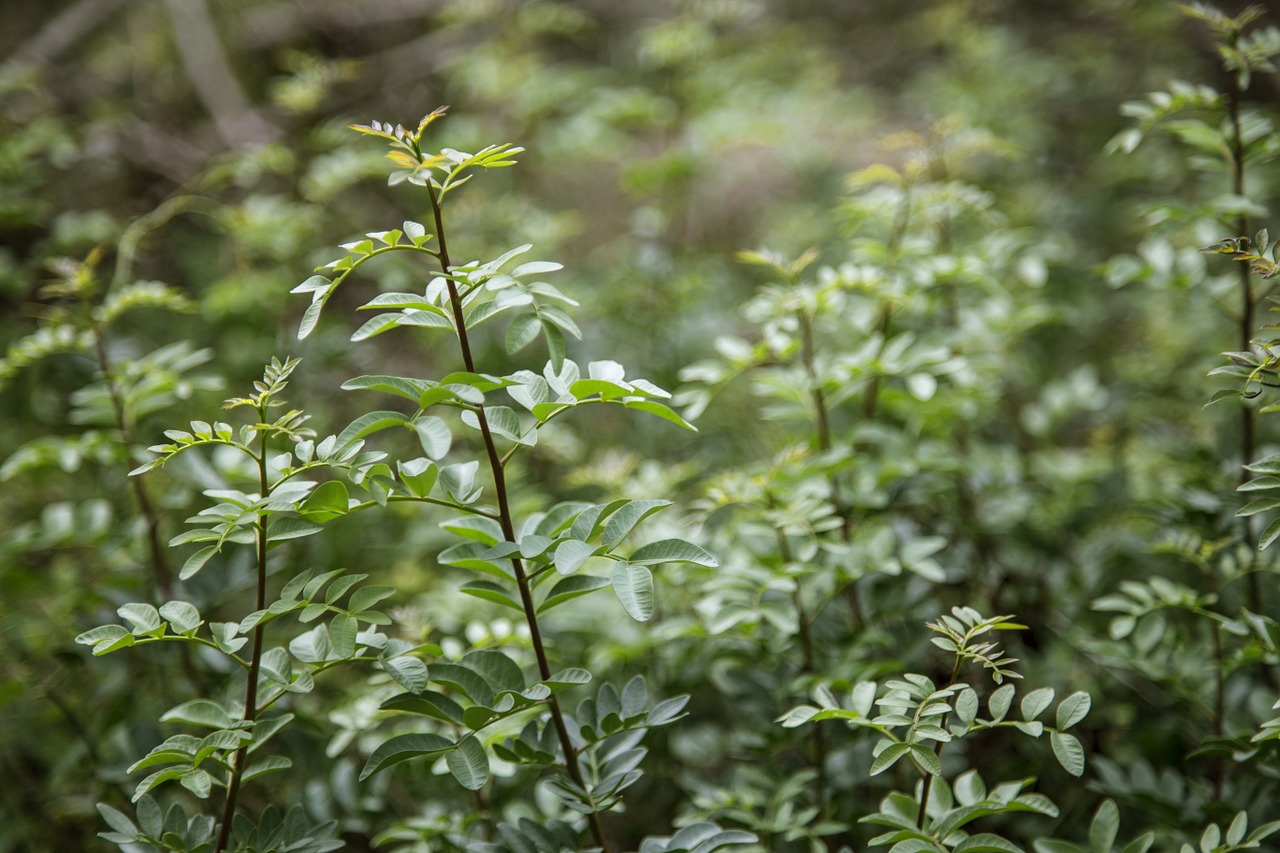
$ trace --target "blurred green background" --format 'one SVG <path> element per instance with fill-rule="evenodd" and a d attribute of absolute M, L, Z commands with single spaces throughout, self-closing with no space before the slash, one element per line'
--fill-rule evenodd
<path fill-rule="evenodd" d="M 1055 680 L 1095 691 L 1096 726 L 1087 747 L 1116 761 L 1088 783 L 1170 836 L 1243 807 L 1275 818 L 1274 758 L 1241 775 L 1240 790 L 1212 795 L 1214 769 L 1188 756 L 1207 729 L 1197 645 L 1130 651 L 1107 645 L 1107 622 L 1088 605 L 1122 580 L 1167 570 L 1156 544 L 1171 530 L 1220 531 L 1236 505 L 1239 441 L 1231 405 L 1201 410 L 1220 382 L 1205 377 L 1238 338 L 1223 304 L 1231 270 L 1194 252 L 1224 235 L 1206 201 L 1229 190 L 1228 179 L 1169 145 L 1106 154 L 1107 142 L 1128 124 L 1119 107 L 1176 78 L 1226 86 L 1206 31 L 1158 0 L 578 0 L 259 0 L 4 0 L 0 33 L 0 347 L 29 335 L 49 310 L 53 263 L 104 247 L 103 278 L 166 282 L 195 306 L 186 314 L 137 314 L 111 345 L 122 360 L 180 340 L 213 353 L 167 408 L 136 424 L 140 446 L 246 388 L 271 356 L 305 358 L 288 395 L 334 432 L 361 410 L 335 390 L 346 377 L 391 366 L 447 372 L 442 352 L 401 337 L 367 350 L 347 346 L 348 326 L 330 321 L 303 344 L 294 335 L 305 302 L 288 291 L 334 255 L 333 245 L 424 213 L 410 188 L 386 188 L 383 152 L 344 127 L 373 119 L 411 124 L 440 104 L 451 105 L 436 140 L 469 152 L 495 141 L 525 146 L 519 167 L 482 176 L 457 195 L 450 244 L 456 259 L 487 259 L 524 242 L 567 267 L 555 283 L 581 303 L 575 359 L 613 358 L 669 389 L 725 335 L 753 338 L 760 321 L 741 310 L 768 277 L 734 258 L 740 250 L 819 251 L 817 267 L 839 268 L 871 216 L 847 176 L 876 162 L 902 168 L 941 121 L 989 140 L 974 158 L 956 157 L 957 174 L 1000 219 L 978 217 L 957 241 L 999 230 L 1015 258 L 1018 322 L 974 319 L 974 347 L 996 355 L 974 404 L 975 444 L 953 442 L 954 411 L 889 408 L 884 422 L 957 458 L 987 502 L 966 516 L 935 490 L 927 467 L 889 474 L 892 457 L 865 463 L 896 496 L 881 515 L 899 536 L 936 532 L 951 541 L 944 584 L 867 589 L 880 637 L 826 626 L 834 677 L 852 681 L 885 660 L 927 657 L 920 623 L 953 603 L 978 602 L 1034 625 L 1019 654 Z M 93 802 L 127 800 L 126 756 L 159 739 L 153 716 L 186 695 L 176 656 L 95 661 L 71 639 L 146 591 L 141 527 L 127 502 L 122 453 L 90 442 L 0 472 L 0 850 L 106 850 Z M 621 820 L 625 827 L 664 825 L 692 813 L 725 815 L 726 791 L 776 792 L 778 783 L 739 775 L 770 748 L 760 730 L 795 697 L 763 675 L 766 624 L 729 640 L 707 622 L 704 577 L 675 576 L 656 630 L 617 627 L 616 610 L 566 626 L 565 653 L 620 676 L 637 669 L 695 697 L 693 716 L 660 752 L 657 787 Z M 786 421 L 762 417 L 748 382 L 720 394 L 688 435 L 653 420 L 604 416 L 578 433 L 568 428 L 527 464 L 528 496 L 595 497 L 646 490 L 697 506 L 720 475 L 761 464 L 804 436 Z M 401 588 L 406 631 L 477 641 L 512 629 L 473 601 L 461 609 L 427 566 L 439 535 L 393 514 L 307 547 L 317 565 L 358 564 Z M 57 356 L 2 374 L 0 460 L 37 438 L 82 435 L 74 390 L 95 379 L 91 359 Z M 355 785 L 352 758 L 327 764 L 320 756 L 289 790 L 340 819 L 353 850 L 421 804 L 387 780 Z M 298 737 L 300 754 L 368 721 L 355 682 L 334 691 Z M 1257 724 L 1275 693 L 1250 669 L 1230 698 L 1241 731 Z M 172 536 L 205 473 L 186 469 L 159 491 Z M 243 565 L 228 584 L 200 576 L 187 593 L 213 605 L 234 603 Z M 750 721 L 729 711 L 756 679 L 771 701 Z M 1258 75 L 1249 102 L 1265 113 L 1280 99 L 1276 78 Z M 1275 182 L 1263 166 L 1251 176 L 1250 197 L 1265 209 Z M 1094 808 L 1083 786 L 1064 803 L 1079 824 Z M 379 286 L 412 283 L 413 270 L 389 264 Z M 859 787 L 848 814 L 871 811 L 880 794 Z M 1268 573 L 1262 604 L 1279 604 Z M 509 359 L 494 341 L 485 364 Z M 1241 585 L 1221 591 L 1229 611 Z M 1259 448 L 1275 433 L 1263 418 Z"/>

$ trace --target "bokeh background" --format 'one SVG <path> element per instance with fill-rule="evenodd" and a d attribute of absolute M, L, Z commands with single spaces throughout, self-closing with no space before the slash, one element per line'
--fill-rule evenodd
<path fill-rule="evenodd" d="M 361 410 L 336 386 L 364 372 L 449 371 L 441 352 L 401 338 L 360 350 L 335 321 L 301 344 L 293 335 L 306 302 L 288 291 L 334 255 L 333 245 L 424 213 L 409 187 L 387 188 L 383 150 L 345 127 L 374 119 L 411 124 L 442 103 L 451 107 L 435 138 L 463 151 L 502 141 L 526 147 L 518 167 L 480 176 L 456 197 L 451 243 L 455 257 L 487 259 L 523 242 L 567 267 L 555 283 L 581 302 L 575 359 L 613 358 L 667 388 L 685 387 L 682 368 L 714 356 L 717 336 L 758 339 L 768 306 L 742 312 L 769 275 L 735 258 L 740 250 L 819 251 L 815 270 L 842 265 L 880 213 L 848 176 L 879 162 L 902 169 L 935 139 L 956 139 L 954 171 L 998 219 L 977 217 L 956 241 L 999 231 L 1014 262 L 1005 282 L 1020 320 L 975 314 L 967 335 L 989 362 L 970 440 L 953 440 L 952 409 L 916 410 L 906 395 L 881 415 L 907 442 L 928 440 L 936 456 L 853 460 L 885 487 L 885 504 L 864 513 L 900 538 L 943 536 L 942 581 L 865 582 L 867 625 L 817 623 L 830 677 L 847 682 L 929 656 L 921 623 L 955 602 L 1016 614 L 1033 628 L 1016 647 L 1044 683 L 1095 691 L 1087 785 L 1039 768 L 1061 793 L 1068 837 L 1106 793 L 1122 801 L 1127 823 L 1173 839 L 1243 807 L 1275 819 L 1276 761 L 1264 753 L 1225 793 L 1212 761 L 1192 755 L 1212 726 L 1204 636 L 1148 621 L 1143 648 L 1108 644 L 1108 617 L 1089 606 L 1123 580 L 1167 573 L 1239 607 L 1243 583 L 1199 584 L 1200 569 L 1170 568 L 1166 535 L 1192 528 L 1209 541 L 1228 527 L 1240 455 L 1235 404 L 1201 409 L 1222 382 L 1206 375 L 1238 341 L 1226 304 L 1233 270 L 1194 251 L 1223 236 L 1210 202 L 1230 190 L 1228 176 L 1159 141 L 1128 155 L 1107 145 L 1129 123 L 1120 106 L 1176 79 L 1227 87 L 1210 34 L 1170 3 L 1147 0 L 661 0 L 646 2 L 511 0 L 3 0 L 0 31 L 0 345 L 20 341 L 48 315 L 56 262 L 103 248 L 102 277 L 165 282 L 191 300 L 185 314 L 139 314 L 111 344 L 122 359 L 179 341 L 211 353 L 167 407 L 136 424 L 140 446 L 245 388 L 271 356 L 305 358 L 290 394 L 333 432 Z M 0 850 L 107 850 L 93 803 L 127 801 L 126 757 L 160 738 L 155 715 L 187 694 L 176 657 L 93 660 L 72 638 L 148 590 L 141 531 L 122 478 L 129 460 L 90 440 L 2 470 L 0 507 Z M 647 672 L 670 692 L 693 691 L 693 716 L 655 750 L 657 770 L 620 825 L 637 831 L 703 815 L 763 831 L 799 789 L 769 757 L 787 748 L 770 720 L 803 697 L 790 674 L 764 672 L 796 632 L 781 619 L 717 624 L 714 611 L 757 582 L 752 553 L 710 512 L 698 535 L 729 552 L 721 579 L 674 572 L 654 630 L 626 626 L 615 606 L 565 625 L 564 653 L 611 673 Z M 700 519 L 726 472 L 746 475 L 807 434 L 768 412 L 747 380 L 715 397 L 693 434 L 614 415 L 558 434 L 527 466 L 528 498 L 675 495 Z M 307 546 L 317 565 L 361 564 L 401 589 L 404 630 L 474 644 L 512 639 L 514 628 L 478 601 L 457 605 L 456 578 L 429 569 L 441 538 L 431 525 L 392 515 Z M 370 719 L 357 679 L 328 693 L 292 747 L 318 754 L 288 795 L 338 819 L 353 850 L 401 819 L 446 820 L 416 793 L 429 777 L 355 784 L 359 761 L 343 752 Z M 2 374 L 0 460 L 40 438 L 83 436 L 75 390 L 95 379 L 92 359 L 58 355 Z M 1242 646 L 1229 703 L 1241 750 L 1270 703 L 1265 646 Z M 865 777 L 864 746 L 833 757 L 833 773 L 852 787 L 843 820 L 870 812 L 880 796 Z M 185 469 L 159 491 L 171 536 L 209 473 Z M 229 566 L 230 581 L 200 576 L 186 594 L 233 610 L 245 567 Z M 958 465 L 978 490 L 978 509 L 935 485 Z M 1257 74 L 1247 98 L 1264 115 L 1280 100 L 1276 78 Z M 1249 183 L 1261 225 L 1274 180 L 1261 163 Z M 829 339 L 832 353 L 857 350 L 860 326 L 851 323 Z M 821 836 L 777 832 L 772 849 L 801 849 Z M 389 264 L 376 285 L 400 290 L 414 272 Z M 925 310 L 904 321 L 922 341 L 937 326 Z M 1262 611 L 1279 603 L 1267 574 Z M 975 759 L 993 771 L 1008 755 Z M 853 844 L 861 828 L 831 833 Z M 1275 432 L 1261 419 L 1258 447 Z"/>

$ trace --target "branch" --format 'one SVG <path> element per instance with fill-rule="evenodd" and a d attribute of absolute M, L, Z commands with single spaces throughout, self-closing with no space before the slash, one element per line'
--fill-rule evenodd
<path fill-rule="evenodd" d="M 205 0 L 165 0 L 175 43 L 188 76 L 213 119 L 219 134 L 230 148 L 264 142 L 280 137 L 280 130 L 265 120 L 254 110 L 235 76 L 218 35 Z"/>

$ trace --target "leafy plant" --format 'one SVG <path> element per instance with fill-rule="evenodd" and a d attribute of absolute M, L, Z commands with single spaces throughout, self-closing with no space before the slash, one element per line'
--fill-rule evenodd
<path fill-rule="evenodd" d="M 963 828 L 979 818 L 1024 811 L 1055 817 L 1059 810 L 1046 795 L 1024 791 L 1031 779 L 1003 783 L 990 789 L 974 769 L 965 770 L 948 785 L 940 755 L 947 744 L 963 745 L 965 739 L 983 731 L 1009 727 L 1036 739 L 1048 732 L 1053 753 L 1063 768 L 1076 777 L 1084 773 L 1084 751 L 1078 739 L 1066 730 L 1081 722 L 1092 707 L 1089 693 L 1075 692 L 1059 703 L 1052 726 L 1037 719 L 1052 705 L 1056 692 L 1046 686 L 1023 695 L 1019 705 L 1020 720 L 1007 719 L 1016 693 L 1014 685 L 1004 680 L 1021 678 L 1010 666 L 1017 662 L 984 636 L 991 632 L 1024 628 L 1004 616 L 985 618 L 971 608 L 957 607 L 927 627 L 941 635 L 932 639 L 935 645 L 954 656 L 951 677 L 940 686 L 925 675 L 909 673 L 885 683 L 882 691 L 874 681 L 858 682 L 843 705 L 827 687 L 814 691 L 821 705 L 800 705 L 778 719 L 783 726 L 792 727 L 827 720 L 842 720 L 852 728 L 866 728 L 878 733 L 869 774 L 874 777 L 908 759 L 920 781 L 916 794 L 894 791 L 883 800 L 877 813 L 861 818 L 863 822 L 892 828 L 871 840 L 872 845 L 892 845 L 894 850 L 975 850 L 1018 851 L 1015 843 L 993 832 L 973 833 Z M 966 663 L 987 670 L 1000 687 L 987 696 L 988 718 L 981 718 L 979 692 L 958 679 Z"/>
<path fill-rule="evenodd" d="M 234 544 L 254 547 L 255 609 L 237 622 L 207 623 L 190 603 L 128 604 L 119 611 L 128 624 L 102 626 L 78 637 L 98 655 L 165 640 L 193 643 L 217 652 L 244 673 L 242 700 L 193 699 L 170 710 L 160 720 L 213 730 L 201 737 L 175 734 L 133 765 L 131 772 L 159 767 L 138 784 L 133 800 L 141 803 L 160 784 L 175 779 L 201 799 L 217 787 L 225 791 L 214 852 L 286 842 L 326 850 L 333 822 L 312 825 L 298 812 L 247 821 L 239 809 L 242 786 L 266 773 L 290 768 L 288 757 L 254 755 L 295 717 L 273 707 L 292 695 L 311 693 L 320 674 L 343 663 L 376 663 L 401 690 L 380 704 L 411 724 L 369 754 L 361 778 L 414 758 L 442 759 L 459 785 L 477 793 L 490 784 L 490 751 L 514 765 L 554 771 L 551 786 L 566 814 L 586 821 L 595 843 L 608 851 L 614 844 L 601 818 L 639 778 L 645 733 L 680 719 L 687 696 L 651 703 L 642 677 L 619 689 L 607 683 L 569 715 L 557 694 L 592 680 L 581 667 L 552 670 L 542 620 L 547 611 L 607 586 L 632 618 L 646 622 L 654 613 L 653 567 L 674 563 L 716 566 L 708 551 L 675 537 L 629 548 L 625 541 L 641 521 L 671 504 L 663 500 L 616 500 L 603 504 L 563 503 L 517 518 L 507 475 L 518 452 L 534 448 L 545 425 L 582 405 L 610 404 L 652 413 L 687 428 L 689 424 L 663 402 L 667 392 L 607 361 L 590 363 L 585 377 L 564 352 L 564 333 L 579 333 L 560 305 L 574 303 L 551 284 L 525 280 L 560 269 L 558 263 L 530 262 L 502 272 L 526 245 L 487 263 L 452 263 L 444 223 L 444 199 L 478 170 L 512 165 L 513 146 L 492 146 L 472 155 L 450 149 L 425 154 L 422 135 L 444 110 L 426 116 L 413 131 L 378 123 L 355 128 L 390 142 L 391 182 L 423 187 L 431 206 L 434 234 L 415 221 L 344 245 L 345 254 L 294 290 L 312 295 L 299 335 L 306 338 L 340 285 L 367 261 L 394 251 L 432 258 L 440 268 L 421 293 L 381 293 L 361 307 L 382 311 L 351 335 L 356 342 L 402 326 L 439 331 L 453 337 L 463 369 L 435 379 L 370 374 L 351 380 L 343 388 L 378 391 L 411 401 L 411 414 L 389 409 L 366 412 L 340 433 L 317 441 L 301 408 L 272 414 L 299 360 L 272 361 L 251 395 L 227 400 L 226 409 L 248 408 L 256 418 L 242 427 L 197 421 L 151 449 L 155 457 L 132 473 L 139 476 L 190 450 L 227 448 L 238 453 L 251 489 L 207 490 L 214 503 L 187 521 L 195 527 L 170 543 L 199 545 L 179 573 L 184 580 L 203 570 Z M 529 630 L 536 675 L 528 679 L 520 662 L 498 649 L 473 649 L 456 660 L 425 663 L 420 655 L 441 656 L 439 646 L 397 640 L 377 630 L 392 621 L 374 606 L 395 593 L 389 586 L 359 586 L 369 574 L 307 569 L 286 582 L 275 601 L 268 600 L 270 550 L 366 509 L 404 501 L 445 507 L 459 515 L 441 526 L 458 540 L 438 560 L 479 575 L 460 591 L 521 613 Z M 543 371 L 480 374 L 471 343 L 478 327 L 505 310 L 515 314 L 504 335 L 509 353 L 519 352 L 541 334 L 551 355 Z M 403 459 L 363 449 L 366 437 L 395 427 L 408 430 L 426 455 Z M 555 850 L 569 822 L 539 832 L 496 825 L 500 836 L 533 838 L 536 849 Z M 457 429 L 478 434 L 480 459 L 447 463 Z M 111 840 L 155 842 L 151 818 L 138 830 L 105 806 L 117 830 Z M 270 648 L 266 629 L 294 620 L 315 625 Z M 172 850 L 205 844 L 206 823 L 164 841 Z M 743 833 L 714 833 L 696 842 L 705 851 L 747 839 Z M 608 577 L 581 570 L 594 558 Z M 493 399 L 500 390 L 525 413 Z M 477 476 L 483 461 L 490 486 Z"/>

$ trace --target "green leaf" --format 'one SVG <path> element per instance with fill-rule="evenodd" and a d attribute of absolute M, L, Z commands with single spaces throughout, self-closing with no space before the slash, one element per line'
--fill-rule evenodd
<path fill-rule="evenodd" d="M 792 709 L 775 720 L 779 724 L 784 728 L 794 728 L 802 725 L 810 721 L 819 714 L 821 709 L 808 705 L 800 705 Z"/>
<path fill-rule="evenodd" d="M 1258 550 L 1264 550 L 1276 541 L 1280 536 L 1280 519 L 1277 519 L 1269 524 L 1259 539 L 1258 546 Z"/>
<path fill-rule="evenodd" d="M 1056 727 L 1060 730 L 1065 730 L 1075 725 L 1085 718 L 1091 709 L 1091 696 L 1082 690 L 1070 695 L 1059 704 L 1056 714 Z"/>
<path fill-rule="evenodd" d="M 548 357 L 553 370 L 557 373 L 561 371 L 564 365 L 566 354 L 566 344 L 563 331 L 551 321 L 545 320 L 541 322 L 543 335 L 548 347 Z"/>
<path fill-rule="evenodd" d="M 595 552 L 595 547 L 581 540 L 569 539 L 562 542 L 556 547 L 552 561 L 557 572 L 562 575 L 570 575 L 577 571 Z"/>
<path fill-rule="evenodd" d="M 1071 774 L 1078 777 L 1082 776 L 1085 768 L 1084 750 L 1078 739 L 1071 734 L 1053 731 L 1050 735 L 1052 749 L 1060 765 Z"/>
<path fill-rule="evenodd" d="M 1280 498 L 1265 498 L 1252 501 L 1248 503 L 1235 513 L 1237 517 L 1246 517 L 1251 516 L 1280 507 Z"/>
<path fill-rule="evenodd" d="M 487 546 L 492 546 L 503 539 L 503 533 L 500 525 L 496 520 L 484 517 L 467 516 L 440 523 L 440 527 L 459 536 L 479 542 Z"/>
<path fill-rule="evenodd" d="M 1246 812 L 1242 811 L 1235 816 L 1227 831 L 1226 836 L 1227 844 L 1232 847 L 1238 846 L 1244 838 L 1248 827 L 1248 816 Z"/>
<path fill-rule="evenodd" d="M 246 782 L 278 770 L 288 769 L 292 767 L 292 760 L 283 756 L 262 756 L 246 767 L 242 781 Z"/>
<path fill-rule="evenodd" d="M 1055 696 L 1054 688 L 1044 687 L 1030 692 L 1024 695 L 1020 703 L 1020 710 L 1025 721 L 1032 721 L 1047 709 L 1051 704 Z"/>
<path fill-rule="evenodd" d="M 150 604 L 140 603 L 129 603 L 118 608 L 117 613 L 133 626 L 132 634 L 136 636 L 144 636 L 161 627 L 161 618 L 156 608 Z"/>
<path fill-rule="evenodd" d="M 472 669 L 458 664 L 436 663 L 431 668 L 431 681 L 445 685 L 461 693 L 473 703 L 486 707 L 492 706 L 496 699 L 496 694 L 492 686 L 483 676 Z"/>
<path fill-rule="evenodd" d="M 353 342 L 360 342 L 383 333 L 398 326 L 404 315 L 398 312 L 378 314 L 364 323 L 349 339 Z"/>
<path fill-rule="evenodd" d="M 477 738 L 473 735 L 468 735 L 457 743 L 457 748 L 446 755 L 446 761 L 450 771 L 456 780 L 465 788 L 473 791 L 480 790 L 487 783 L 489 776 L 488 756 Z"/>
<path fill-rule="evenodd" d="M 349 493 L 344 483 L 334 480 L 321 483 L 307 499 L 299 510 L 299 516 L 316 523 L 322 524 L 347 513 L 349 504 Z"/>
<path fill-rule="evenodd" d="M 356 590 L 350 597 L 347 609 L 353 614 L 357 614 L 369 609 L 379 602 L 393 595 L 396 591 L 394 587 L 386 586 L 368 586 Z"/>
<path fill-rule="evenodd" d="M 987 787 L 976 771 L 970 770 L 958 776 L 953 784 L 954 793 L 957 801 L 962 805 L 968 806 L 976 804 L 983 800 L 987 797 Z"/>
<path fill-rule="evenodd" d="M 329 632 L 336 656 L 345 659 L 355 656 L 356 640 L 358 629 L 358 621 L 347 613 L 339 613 L 334 615 L 329 626 Z"/>
<path fill-rule="evenodd" d="M 1213 853 L 1219 846 L 1221 842 L 1221 828 L 1216 824 L 1212 823 L 1205 827 L 1200 839 L 1199 846 L 1201 853 Z"/>
<path fill-rule="evenodd" d="M 1010 841 L 1000 836 L 990 833 L 978 833 L 968 837 L 953 849 L 953 853 L 1023 853 L 1022 848 Z"/>
<path fill-rule="evenodd" d="M 1272 821 L 1251 831 L 1246 839 L 1246 844 L 1250 844 L 1261 841 L 1280 830 L 1280 821 Z"/>
<path fill-rule="evenodd" d="M 942 770 L 939 758 L 932 748 L 919 743 L 913 743 L 909 745 L 912 759 L 920 769 L 934 776 L 941 776 Z"/>
<path fill-rule="evenodd" d="M 1086 853 L 1085 849 L 1073 843 L 1053 838 L 1039 838 L 1034 840 L 1033 845 L 1036 853 Z"/>
<path fill-rule="evenodd" d="M 196 575 L 220 548 L 216 544 L 202 548 L 190 556 L 184 563 L 179 574 L 179 580 L 186 580 Z"/>
<path fill-rule="evenodd" d="M 719 565 L 717 559 L 701 547 L 681 539 L 672 538 L 658 541 L 641 546 L 627 560 L 634 564 L 645 565 L 672 562 L 690 563 L 714 569 Z"/>
<path fill-rule="evenodd" d="M 135 789 L 132 799 L 136 803 L 147 793 L 164 782 L 182 778 L 190 772 L 188 768 L 178 767 L 171 767 L 154 773 L 143 779 Z"/>
<path fill-rule="evenodd" d="M 382 661 L 383 668 L 403 687 L 412 694 L 423 693 L 429 681 L 429 669 L 420 659 L 407 655 L 402 655 Z"/>
<path fill-rule="evenodd" d="M 323 297 L 313 301 L 305 310 L 297 334 L 297 339 L 302 340 L 308 337 L 314 329 L 318 323 L 319 318 L 327 300 Z M 313 276 L 312 278 L 322 278 L 319 276 Z"/>
<path fill-rule="evenodd" d="M 529 345 L 537 338 L 541 330 L 539 319 L 535 314 L 524 314 L 514 318 L 508 326 L 505 339 L 505 347 L 508 354 L 515 354 Z"/>
<path fill-rule="evenodd" d="M 611 585 L 610 580 L 589 575 L 574 575 L 563 579 L 556 584 L 537 608 L 539 614 L 549 610 L 567 601 Z"/>
<path fill-rule="evenodd" d="M 619 544 L 634 528 L 643 519 L 671 505 L 671 501 L 661 500 L 633 500 L 625 502 L 611 514 L 605 527 L 602 541 L 607 548 L 611 550 Z M 577 536 L 575 531 L 575 538 L 586 539 L 591 538 L 586 536 Z"/>
<path fill-rule="evenodd" d="M 555 692 L 568 687 L 588 684 L 592 679 L 591 673 L 585 669 L 577 668 L 566 668 L 553 674 L 543 682 Z"/>
<path fill-rule="evenodd" d="M 160 718 L 160 722 L 178 722 L 216 729 L 226 729 L 238 722 L 239 718 L 234 718 L 220 705 L 208 699 L 194 699 L 176 706 L 165 712 Z"/>
<path fill-rule="evenodd" d="M 410 759 L 421 757 L 434 757 L 453 749 L 454 744 L 442 736 L 426 733 L 415 733 L 395 736 L 377 748 L 370 756 L 359 777 L 361 781 L 386 768 Z"/>
<path fill-rule="evenodd" d="M 988 699 L 988 706 L 993 720 L 998 722 L 1004 719 L 1012 703 L 1016 689 L 1010 684 L 1006 684 L 992 693 Z"/>
<path fill-rule="evenodd" d="M 370 576 L 361 572 L 354 575 L 343 575 L 332 583 L 325 591 L 324 598 L 325 605 L 335 605 L 340 597 L 346 596 L 347 591 L 363 580 L 367 580 Z"/>
<path fill-rule="evenodd" d="M 622 403 L 625 408 L 646 412 L 652 414 L 688 430 L 696 432 L 697 428 L 666 405 L 650 400 L 632 400 Z"/>
<path fill-rule="evenodd" d="M 115 831 L 131 837 L 136 837 L 138 829 L 129 818 L 119 811 L 103 803 L 98 803 L 96 807 L 105 822 Z"/>
<path fill-rule="evenodd" d="M 502 605 L 523 614 L 523 606 L 511 596 L 507 589 L 493 582 L 481 580 L 464 583 L 459 590 L 468 595 Z"/>
<path fill-rule="evenodd" d="M 518 416 L 510 407 L 502 406 L 489 406 L 484 409 L 484 414 L 491 432 L 509 440 L 518 442 L 522 442 L 522 431 Z M 463 422 L 479 430 L 479 416 L 477 412 L 467 411 L 462 414 Z"/>
<path fill-rule="evenodd" d="M 339 386 L 344 390 L 375 390 L 396 395 L 416 403 L 424 392 L 434 387 L 434 383 L 416 379 L 386 375 L 364 375 L 350 379 Z"/>
<path fill-rule="evenodd" d="M 654 592 L 652 574 L 647 567 L 626 562 L 616 562 L 612 568 L 611 581 L 614 590 L 624 609 L 635 621 L 646 622 L 652 617 L 654 609 Z"/>
<path fill-rule="evenodd" d="M 427 456 L 434 460 L 440 460 L 447 455 L 451 446 L 452 436 L 447 424 L 440 417 L 423 415 L 417 418 L 412 425 Z"/>
<path fill-rule="evenodd" d="M 341 447 L 375 432 L 393 427 L 406 425 L 409 420 L 407 416 L 399 412 L 391 411 L 374 411 L 361 416 L 354 421 L 339 434 L 337 444 Z"/>
<path fill-rule="evenodd" d="M 497 691 L 518 692 L 526 688 L 526 681 L 519 665 L 506 655 L 499 651 L 482 649 L 469 652 L 459 661 L 460 665 L 478 674 Z"/>
<path fill-rule="evenodd" d="M 892 743 L 880 752 L 875 758 L 868 774 L 874 776 L 890 768 L 902 758 L 911 752 L 911 744 L 898 742 L 900 743 Z"/>
<path fill-rule="evenodd" d="M 397 470 L 401 479 L 416 496 L 421 497 L 428 496 L 438 476 L 438 468 L 433 462 L 424 458 L 418 458 L 397 463 Z"/>
<path fill-rule="evenodd" d="M 399 711 L 427 716 L 455 725 L 461 725 L 463 721 L 463 707 L 449 697 L 435 691 L 424 690 L 416 694 L 412 692 L 398 694 L 380 704 L 382 709 Z"/>
<path fill-rule="evenodd" d="M 420 294 L 388 292 L 383 293 L 361 306 L 358 310 L 382 308 L 415 309 L 438 314 L 444 317 L 444 313 L 439 307 L 428 301 L 426 297 Z"/>
<path fill-rule="evenodd" d="M 312 520 L 301 518 L 285 516 L 272 519 L 268 524 L 267 533 L 267 542 L 272 543 L 310 536 L 320 532 L 323 528 Z"/>
<path fill-rule="evenodd" d="M 1117 806 L 1113 800 L 1107 798 L 1098 808 L 1090 825 L 1089 834 L 1090 847 L 1093 853 L 1111 853 L 1119 828 L 1119 815 Z"/>
<path fill-rule="evenodd" d="M 230 622 L 210 623 L 209 628 L 215 643 L 221 651 L 229 655 L 233 654 L 247 643 L 247 637 L 238 636 L 238 624 Z"/>

